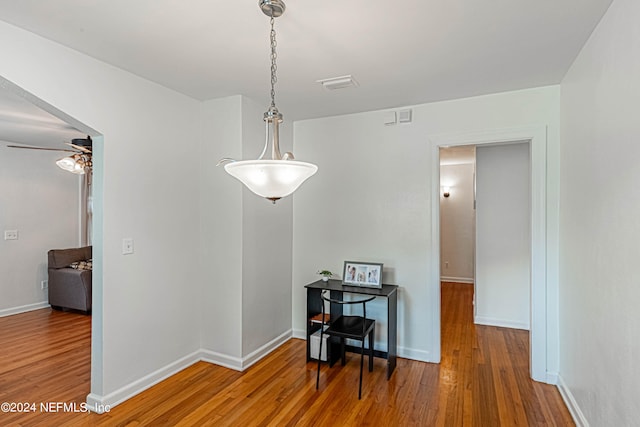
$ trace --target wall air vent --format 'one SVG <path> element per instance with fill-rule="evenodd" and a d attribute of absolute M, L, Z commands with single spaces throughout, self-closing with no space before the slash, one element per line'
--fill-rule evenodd
<path fill-rule="evenodd" d="M 325 89 L 330 90 L 345 89 L 343 88 L 355 87 L 359 86 L 358 82 L 350 75 L 343 76 L 331 78 L 318 80 L 316 82 L 321 84 Z"/>

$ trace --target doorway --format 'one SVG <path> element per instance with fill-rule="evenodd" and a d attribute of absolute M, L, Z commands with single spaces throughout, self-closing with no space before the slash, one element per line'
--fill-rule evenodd
<path fill-rule="evenodd" d="M 529 142 L 515 142 L 511 143 L 482 146 L 478 149 L 474 146 L 440 147 L 440 267 L 443 290 L 449 283 L 468 284 L 473 296 L 471 306 L 467 308 L 473 312 L 473 323 L 477 324 L 530 330 L 530 197 Z"/>
<path fill-rule="evenodd" d="M 553 375 L 547 373 L 547 349 L 548 345 L 547 316 L 546 242 L 547 238 L 546 221 L 546 126 L 477 132 L 462 134 L 440 135 L 431 138 L 432 156 L 432 181 L 431 194 L 435 195 L 440 193 L 440 148 L 469 145 L 482 146 L 519 142 L 529 142 L 530 154 L 530 177 L 531 189 L 530 212 L 530 281 L 531 285 L 530 316 L 530 372 L 533 380 L 553 383 Z M 434 360 L 439 361 L 441 354 L 441 333 L 440 280 L 441 276 L 440 265 L 440 197 L 432 197 L 432 241 L 431 256 L 432 274 L 430 282 L 431 308 L 433 314 L 432 333 L 438 342 L 433 342 Z M 557 343 L 551 342 L 551 348 L 557 348 Z M 557 338 L 552 333 L 551 338 Z"/>
<path fill-rule="evenodd" d="M 59 220 L 71 224 L 77 216 L 77 224 L 73 225 L 78 231 L 78 240 L 62 243 L 54 237 L 54 242 L 35 245 L 35 251 L 42 254 L 44 261 L 41 267 L 46 276 L 46 251 L 60 245 L 67 246 L 80 246 L 90 242 L 94 247 L 93 253 L 91 338 L 93 342 L 91 349 L 92 362 L 101 360 L 102 325 L 102 283 L 101 279 L 102 253 L 102 177 L 103 139 L 98 132 L 60 110 L 21 88 L 10 81 L 0 76 L 0 85 L 6 94 L 20 101 L 13 106 L 24 105 L 26 109 L 12 108 L 13 120 L 8 120 L 7 124 L 14 127 L 3 126 L 3 131 L 6 138 L 19 144 L 37 146 L 47 142 L 55 145 L 43 149 L 58 151 L 58 143 L 63 148 L 68 148 L 63 144 L 75 136 L 63 137 L 65 132 L 69 132 L 77 137 L 89 135 L 93 137 L 92 157 L 93 161 L 93 181 L 78 179 L 77 192 L 77 215 L 73 211 Z M 45 292 L 46 286 L 44 276 L 42 280 L 42 296 L 37 304 L 32 304 L 34 310 L 49 307 Z M 43 181 L 36 181 L 29 175 L 31 183 L 37 192 L 46 192 Z M 42 164 L 41 168 L 56 168 L 55 158 L 64 156 L 55 154 L 53 158 Z M 37 136 L 46 136 L 44 143 L 38 144 Z M 97 363 L 91 363 L 92 369 L 98 370 Z M 46 210 L 46 204 L 43 197 L 42 204 Z M 66 178 L 75 179 L 70 173 Z M 92 370 L 92 385 L 95 376 Z M 24 114 L 25 110 L 32 114 Z"/>

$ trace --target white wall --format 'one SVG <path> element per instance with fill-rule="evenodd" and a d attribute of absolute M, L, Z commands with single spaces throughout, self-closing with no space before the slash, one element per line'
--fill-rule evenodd
<path fill-rule="evenodd" d="M 528 143 L 476 147 L 476 268 L 475 299 L 475 323 L 525 329 L 530 328 L 531 220 L 530 158 Z"/>
<path fill-rule="evenodd" d="M 222 166 L 215 167 L 218 160 L 225 157 L 242 158 L 242 97 L 234 96 L 203 102 L 203 133 L 201 147 L 197 157 L 201 174 L 200 183 L 200 203 L 199 207 L 200 227 L 199 253 L 202 285 L 200 307 L 202 322 L 202 348 L 233 358 L 240 358 L 242 354 L 242 225 L 242 192 L 235 180 L 227 174 Z"/>
<path fill-rule="evenodd" d="M 454 164 L 440 165 L 440 185 L 450 187 L 450 196 L 445 198 L 440 192 L 440 231 L 441 235 L 440 244 L 441 249 L 440 258 L 440 272 L 442 280 L 458 282 L 473 283 L 474 279 L 475 224 L 474 196 L 474 163 Z"/>
<path fill-rule="evenodd" d="M 238 181 L 226 173 L 223 167 L 214 167 L 219 158 L 254 159 L 259 156 L 264 144 L 264 123 L 262 119 L 265 107 L 241 95 L 204 102 L 203 124 L 204 136 L 200 164 L 204 177 L 201 182 L 200 227 L 200 254 L 204 273 L 201 305 L 202 317 L 202 346 L 211 360 L 241 370 L 255 360 L 252 353 L 282 336 L 289 337 L 291 328 L 291 294 L 292 204 L 291 198 L 284 198 L 275 204 L 250 192 Z M 291 146 L 292 125 L 285 123 L 280 134 L 283 150 Z"/>
<path fill-rule="evenodd" d="M 0 315 L 6 315 L 32 308 L 40 308 L 48 304 L 47 290 L 41 290 L 41 281 L 48 279 L 47 266 L 47 251 L 51 249 L 77 247 L 80 241 L 79 197 L 79 180 L 78 176 L 58 168 L 54 162 L 64 154 L 48 151 L 25 150 L 6 147 L 7 143 L 0 141 Z M 19 240 L 4 240 L 4 230 L 19 230 Z"/>
<path fill-rule="evenodd" d="M 560 372 L 565 392 L 573 399 L 574 409 L 585 425 L 600 426 L 636 425 L 640 416 L 640 371 L 637 362 L 640 351 L 640 317 L 637 310 L 640 305 L 640 272 L 638 268 L 638 255 L 640 203 L 640 168 L 637 163 L 640 156 L 638 107 L 640 99 L 640 3 L 636 0 L 614 0 L 612 4 L 562 82 L 561 110 L 562 116 L 561 175 L 561 267 L 560 271 L 561 343 Z"/>
<path fill-rule="evenodd" d="M 399 305 L 399 353 L 407 357 L 436 362 L 439 357 L 439 321 L 427 308 L 439 304 L 438 284 L 429 283 L 434 266 L 430 257 L 432 236 L 431 225 L 431 199 L 440 195 L 431 193 L 432 183 L 430 136 L 535 125 L 547 126 L 547 182 L 549 186 L 547 205 L 547 242 L 553 255 L 557 246 L 557 196 L 558 94 L 558 87 L 548 87 L 423 105 L 413 107 L 413 124 L 383 126 L 384 111 L 380 111 L 297 122 L 294 128 L 295 153 L 298 158 L 316 162 L 320 170 L 294 195 L 293 298 L 294 315 L 293 324 L 295 335 L 303 333 L 305 326 L 305 284 L 317 279 L 315 273 L 320 267 L 340 271 L 344 260 L 380 261 L 385 265 L 384 282 L 400 284 Z M 557 310 L 547 312 L 549 329 L 548 366 L 553 369 L 557 368 Z M 548 295 L 552 305 L 556 296 L 557 279 L 553 274 L 557 266 L 557 259 L 548 260 Z"/>
<path fill-rule="evenodd" d="M 242 233 L 243 255 L 242 275 L 243 279 L 242 294 L 242 322 L 243 326 L 242 343 L 243 358 L 248 356 L 262 346 L 282 335 L 290 336 L 291 329 L 292 225 L 293 206 L 291 197 L 284 198 L 273 204 L 269 201 L 256 195 L 242 186 L 243 206 L 243 226 Z M 256 159 L 264 148 L 265 128 L 262 118 L 267 106 L 259 104 L 243 96 L 242 111 L 243 159 Z M 281 128 L 280 140 L 282 153 L 289 151 L 292 144 L 292 122 L 283 121 Z M 236 181 L 228 175 L 225 179 Z"/>
<path fill-rule="evenodd" d="M 199 168 L 178 167 L 193 159 L 191 151 L 200 137 L 199 120 L 201 103 L 0 21 L 0 46 L 5 58 L 0 64 L 0 75 L 100 132 L 104 137 L 104 147 L 97 141 L 95 198 L 97 207 L 103 210 L 97 215 L 94 245 L 101 245 L 102 260 L 98 259 L 94 271 L 94 301 L 92 359 L 92 395 L 95 401 L 114 402 L 126 395 L 133 381 L 154 377 L 159 370 L 200 348 L 198 301 L 201 275 L 196 268 L 189 268 L 198 257 L 194 249 L 199 247 L 198 224 Z M 124 256 L 120 253 L 124 236 L 134 238 L 135 254 Z"/>

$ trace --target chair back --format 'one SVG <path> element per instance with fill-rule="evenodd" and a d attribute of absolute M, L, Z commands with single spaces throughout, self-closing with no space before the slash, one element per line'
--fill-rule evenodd
<path fill-rule="evenodd" d="M 362 304 L 363 319 L 366 319 L 366 303 L 370 302 L 376 298 L 376 296 L 373 296 L 362 299 L 352 300 L 336 299 L 326 296 L 325 293 L 327 291 L 322 291 L 321 295 L 321 299 L 327 302 L 335 304 L 343 305 L 351 305 Z M 325 313 L 325 305 L 323 302 L 322 307 L 322 314 L 324 319 Z M 363 321 L 363 334 L 367 323 Z"/>

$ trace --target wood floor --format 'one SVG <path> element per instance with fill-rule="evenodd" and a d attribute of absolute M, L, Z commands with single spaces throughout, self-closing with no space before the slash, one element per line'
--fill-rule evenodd
<path fill-rule="evenodd" d="M 319 391 L 315 390 L 315 363 L 305 363 L 305 342 L 294 338 L 243 373 L 201 362 L 190 367 L 103 414 L 63 412 L 45 414 L 39 409 L 29 413 L 0 413 L 0 425 L 5 426 L 272 426 L 300 425 L 329 426 L 531 426 L 574 425 L 556 387 L 530 381 L 528 371 L 528 332 L 519 330 L 473 325 L 471 307 L 472 285 L 445 283 L 442 287 L 442 363 L 438 365 L 400 359 L 391 380 L 386 380 L 384 360 L 376 359 L 373 373 L 364 372 L 362 401 L 357 399 L 359 357 L 354 354 L 349 355 L 345 368 L 337 364 L 331 369 L 323 365 Z M 90 362 L 90 317 L 77 314 L 41 310 L 0 319 L 0 402 L 32 403 L 49 402 L 76 403 L 78 410 L 89 392 Z"/>

